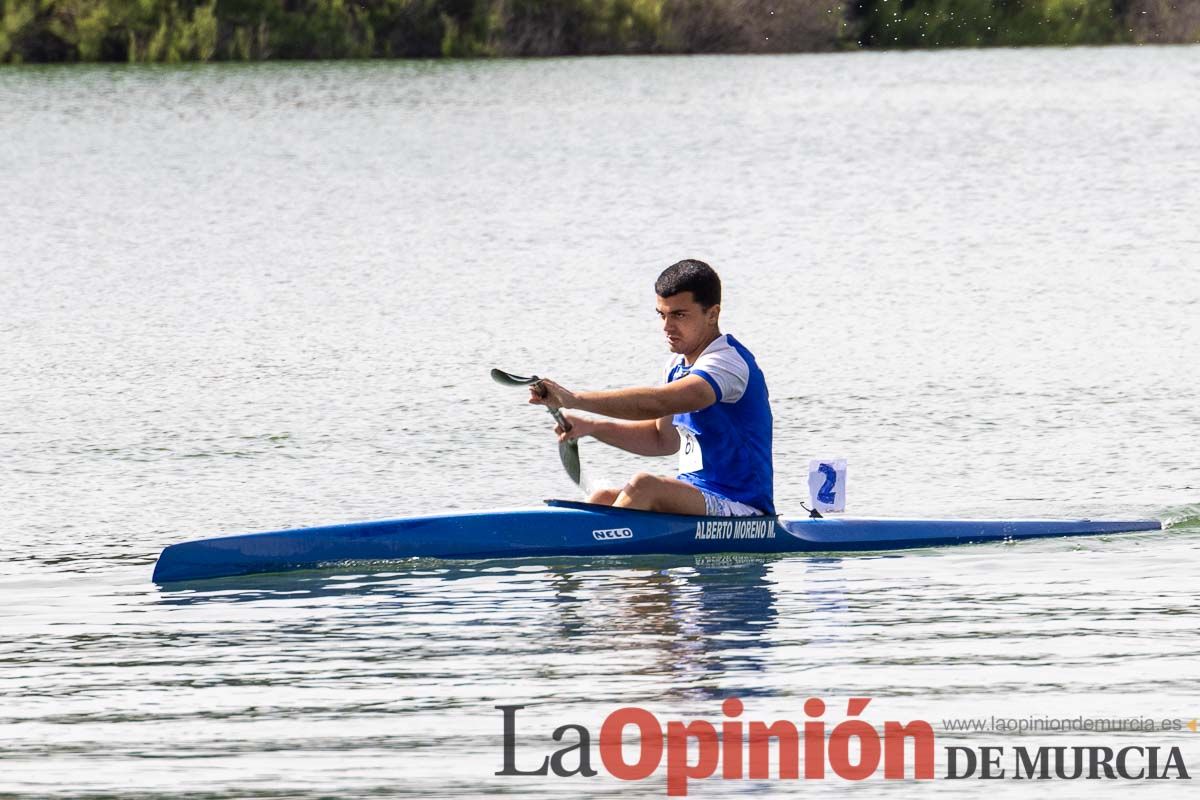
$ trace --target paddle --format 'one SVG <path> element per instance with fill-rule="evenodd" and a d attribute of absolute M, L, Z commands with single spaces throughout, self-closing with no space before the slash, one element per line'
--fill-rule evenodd
<path fill-rule="evenodd" d="M 559 453 L 562 464 L 572 481 L 579 485 L 581 477 L 581 468 L 577 440 L 559 442 Z M 495 368 L 490 372 L 492 379 L 503 385 L 512 386 L 533 386 L 540 396 L 545 397 L 547 393 L 539 378 L 535 376 L 526 377 L 514 375 Z M 549 412 L 564 432 L 570 431 L 571 427 L 558 408 L 548 407 Z"/>

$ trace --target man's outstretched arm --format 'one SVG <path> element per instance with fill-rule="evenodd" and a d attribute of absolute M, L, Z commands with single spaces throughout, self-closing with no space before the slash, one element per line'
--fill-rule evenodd
<path fill-rule="evenodd" d="M 698 375 L 690 375 L 660 386 L 574 393 L 548 379 L 540 382 L 546 394 L 540 395 L 536 387 L 531 387 L 530 403 L 562 408 L 576 409 L 624 420 L 653 421 L 676 414 L 697 411 L 717 402 L 717 394 L 709 383 Z"/>

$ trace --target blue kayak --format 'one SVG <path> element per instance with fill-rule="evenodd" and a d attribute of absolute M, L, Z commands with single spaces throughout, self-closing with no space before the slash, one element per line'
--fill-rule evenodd
<path fill-rule="evenodd" d="M 427 516 L 211 538 L 170 545 L 161 554 L 153 574 L 154 582 L 163 583 L 318 567 L 353 561 L 391 561 L 416 558 L 479 559 L 573 556 L 687 555 L 725 552 L 767 554 L 803 552 L 871 551 L 1044 537 L 1091 535 L 1162 529 L 1158 520 L 1102 521 L 1087 520 L 929 520 L 757 517 L 701 517 L 664 514 L 552 499 L 544 508 Z"/>

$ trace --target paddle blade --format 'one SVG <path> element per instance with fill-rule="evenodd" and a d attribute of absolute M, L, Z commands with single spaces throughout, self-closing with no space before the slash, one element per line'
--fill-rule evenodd
<path fill-rule="evenodd" d="M 577 439 L 559 443 L 559 452 L 562 463 L 568 475 L 576 485 L 581 485 L 581 467 Z"/>
<path fill-rule="evenodd" d="M 493 380 L 503 385 L 512 386 L 525 386 L 533 384 L 539 380 L 537 376 L 527 377 L 520 376 L 505 372 L 496 368 L 492 368 L 490 374 Z"/>

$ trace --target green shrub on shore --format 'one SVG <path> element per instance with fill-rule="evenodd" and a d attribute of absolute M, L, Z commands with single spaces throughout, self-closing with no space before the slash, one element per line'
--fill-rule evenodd
<path fill-rule="evenodd" d="M 524 56 L 624 53 L 807 52 L 859 46 L 876 48 L 1108 43 L 1127 41 L 1200 41 L 1200 0 L 0 0 L 0 62 L 118 61 L 161 62 L 224 60 Z"/>
<path fill-rule="evenodd" d="M 1121 24 L 1126 0 L 863 0 L 855 5 L 856 16 L 863 22 L 858 41 L 864 46 L 884 48 L 961 47 L 1099 44 L 1117 43 L 1127 39 Z"/>

